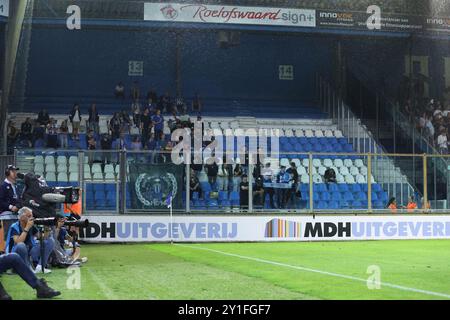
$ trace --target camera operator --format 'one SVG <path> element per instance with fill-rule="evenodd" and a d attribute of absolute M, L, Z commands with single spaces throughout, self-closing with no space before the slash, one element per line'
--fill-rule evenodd
<path fill-rule="evenodd" d="M 48 231 L 41 235 L 38 229 L 34 225 L 33 211 L 27 207 L 22 207 L 18 212 L 19 221 L 11 225 L 7 238 L 6 245 L 6 252 L 9 253 L 14 252 L 20 255 L 26 264 L 31 267 L 30 262 L 30 256 L 32 261 L 36 267 L 34 273 L 41 272 L 43 268 L 45 273 L 49 273 L 52 271 L 46 268 L 46 266 L 48 259 L 54 247 L 55 243 L 53 238 L 48 236 Z M 36 241 L 35 236 L 44 236 L 44 255 L 43 260 L 45 264 L 43 267 L 41 264 L 41 248 L 40 243 Z"/>
<path fill-rule="evenodd" d="M 56 208 L 54 204 L 43 200 L 42 197 L 45 194 L 53 194 L 55 191 L 55 189 L 47 186 L 44 180 L 39 176 L 37 176 L 32 173 L 27 173 L 24 177 L 24 182 L 25 186 L 21 198 L 23 206 L 31 206 L 33 210 L 34 217 L 41 218 L 56 217 Z"/>
<path fill-rule="evenodd" d="M 8 166 L 5 170 L 5 179 L 0 186 L 0 215 L 1 225 L 3 229 L 4 235 L 4 239 L 6 242 L 6 237 L 10 226 L 17 220 L 17 215 L 19 203 L 19 199 L 16 187 L 17 173 L 19 169 L 12 165 L 8 165 Z"/>
<path fill-rule="evenodd" d="M 86 257 L 79 259 L 80 255 L 80 247 L 77 242 L 78 234 L 78 228 L 74 226 L 71 226 L 67 229 L 64 224 L 68 220 L 66 216 L 62 215 L 58 215 L 57 218 L 56 228 L 54 234 L 55 238 L 58 242 L 55 247 L 59 245 L 62 250 L 64 251 L 65 255 L 69 258 L 70 264 L 79 263 L 84 263 L 88 261 Z M 66 240 L 71 243 L 72 247 L 68 249 L 64 249 Z"/>
<path fill-rule="evenodd" d="M 61 293 L 49 287 L 44 279 L 38 279 L 36 276 L 17 253 L 6 254 L 0 255 L 0 274 L 4 273 L 7 269 L 12 269 L 31 287 L 36 290 L 37 298 L 51 298 L 60 295 Z M 12 299 L 0 283 L 0 301 L 5 300 L 12 300 Z"/>

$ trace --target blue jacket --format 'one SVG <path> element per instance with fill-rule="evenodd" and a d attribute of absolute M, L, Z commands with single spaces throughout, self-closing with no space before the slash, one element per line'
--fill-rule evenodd
<path fill-rule="evenodd" d="M 8 183 L 4 180 L 0 186 L 0 213 L 6 211 L 10 211 L 10 205 L 15 206 L 18 204 L 18 194 L 15 195 L 14 192 L 12 185 Z M 17 191 L 17 186 L 16 189 Z"/>

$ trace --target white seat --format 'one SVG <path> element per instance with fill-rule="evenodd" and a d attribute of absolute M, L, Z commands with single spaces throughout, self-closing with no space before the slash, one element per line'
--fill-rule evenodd
<path fill-rule="evenodd" d="M 54 172 L 48 172 L 45 176 L 45 180 L 50 182 L 54 182 L 57 181 L 56 176 Z"/>
<path fill-rule="evenodd" d="M 280 165 L 282 166 L 289 167 L 289 160 L 286 158 L 282 158 L 280 161 Z"/>
<path fill-rule="evenodd" d="M 329 138 L 333 138 L 334 136 L 332 130 L 325 130 L 325 134 L 324 132 L 325 137 Z"/>
<path fill-rule="evenodd" d="M 40 173 L 44 172 L 44 167 L 43 163 L 35 163 L 34 168 L 34 172 L 37 173 L 35 172 L 40 172 Z"/>
<path fill-rule="evenodd" d="M 90 171 L 88 172 L 84 172 L 84 180 L 92 180 L 92 176 L 90 172 Z"/>
<path fill-rule="evenodd" d="M 340 130 L 336 130 L 335 132 L 334 130 L 334 136 L 337 138 L 343 138 L 343 135 L 341 131 Z"/>
<path fill-rule="evenodd" d="M 36 156 L 34 158 L 34 163 L 44 163 L 44 157 L 40 155 Z"/>
<path fill-rule="evenodd" d="M 297 166 L 297 172 L 299 175 L 303 175 L 307 174 L 307 169 L 306 171 L 305 167 L 301 166 Z"/>
<path fill-rule="evenodd" d="M 323 131 L 321 130 L 315 130 L 315 137 L 320 138 L 324 137 Z"/>
<path fill-rule="evenodd" d="M 221 122 L 220 124 L 220 128 L 224 130 L 229 128 L 230 127 L 228 122 Z"/>
<path fill-rule="evenodd" d="M 344 176 L 349 175 L 350 173 L 348 168 L 344 166 L 340 168 L 339 173 L 343 175 Z"/>
<path fill-rule="evenodd" d="M 288 137 L 294 137 L 294 134 L 292 129 L 286 129 L 285 132 L 285 136 Z"/>
<path fill-rule="evenodd" d="M 318 168 L 318 173 L 322 176 L 325 174 L 326 168 L 322 166 Z"/>
<path fill-rule="evenodd" d="M 74 156 L 70 156 L 69 159 L 69 165 L 72 164 L 78 165 L 78 157 Z"/>
<path fill-rule="evenodd" d="M 343 163 L 342 159 L 335 159 L 334 162 L 334 166 L 338 168 L 343 167 Z"/>
<path fill-rule="evenodd" d="M 351 175 L 349 174 L 345 176 L 345 182 L 348 184 L 355 184 L 355 178 Z"/>
<path fill-rule="evenodd" d="M 73 172 L 77 172 L 79 171 L 78 164 L 70 164 L 68 170 L 71 174 Z"/>
<path fill-rule="evenodd" d="M 98 173 L 102 173 L 101 165 L 97 163 L 94 163 L 92 166 L 92 172 L 93 174 Z"/>
<path fill-rule="evenodd" d="M 45 172 L 54 172 L 52 173 L 56 172 L 56 169 L 55 164 L 47 164 L 45 167 Z"/>
<path fill-rule="evenodd" d="M 105 180 L 115 180 L 115 176 L 113 172 L 107 172 L 109 173 L 105 173 Z"/>
<path fill-rule="evenodd" d="M 336 176 L 336 182 L 339 183 L 345 183 L 344 175 L 343 177 L 341 174 L 337 173 Z"/>
<path fill-rule="evenodd" d="M 313 182 L 316 183 L 323 183 L 323 181 L 322 177 L 318 174 L 314 174 L 313 177 Z"/>
<path fill-rule="evenodd" d="M 298 137 L 305 137 L 303 130 L 299 129 L 296 129 L 298 130 L 295 130 L 295 136 Z"/>
<path fill-rule="evenodd" d="M 353 166 L 351 167 L 350 168 L 350 174 L 354 176 L 358 175 L 359 173 L 359 171 L 357 167 Z"/>
<path fill-rule="evenodd" d="M 57 159 L 57 164 L 67 164 L 67 158 L 64 156 L 58 156 Z"/>
<path fill-rule="evenodd" d="M 307 169 L 309 166 L 309 159 L 306 158 L 302 160 L 302 166 L 306 167 Z"/>
<path fill-rule="evenodd" d="M 213 131 L 213 136 L 222 136 L 223 134 L 222 129 L 218 128 L 214 128 Z"/>
<path fill-rule="evenodd" d="M 333 166 L 333 163 L 331 159 L 324 159 L 323 161 L 323 165 L 327 168 L 329 168 Z"/>
<path fill-rule="evenodd" d="M 60 163 L 62 164 L 57 164 L 57 172 L 67 172 L 67 165 L 65 162 L 64 164 Z"/>
<path fill-rule="evenodd" d="M 354 163 L 354 165 L 358 168 L 360 168 L 364 166 L 364 164 L 362 160 L 363 159 L 356 159 Z"/>
<path fill-rule="evenodd" d="M 360 172 L 363 176 L 367 176 L 368 172 L 367 167 L 363 166 L 361 167 L 360 168 Z"/>
<path fill-rule="evenodd" d="M 102 172 L 95 172 L 94 174 L 93 172 L 92 179 L 95 180 L 104 180 L 104 178 Z"/>
<path fill-rule="evenodd" d="M 111 164 L 106 164 L 104 168 L 105 174 L 108 173 L 113 173 L 114 175 L 115 171 L 114 166 Z"/>
<path fill-rule="evenodd" d="M 301 161 L 298 159 L 292 159 L 291 162 L 295 163 L 296 167 L 302 166 L 301 165 Z"/>
<path fill-rule="evenodd" d="M 305 137 L 310 138 L 314 137 L 314 134 L 312 130 L 308 129 L 309 130 L 305 130 Z"/>
<path fill-rule="evenodd" d="M 66 182 L 68 181 L 68 177 L 66 172 L 60 172 L 59 174 L 58 172 L 57 179 L 60 182 Z"/>
<path fill-rule="evenodd" d="M 46 156 L 44 161 L 46 165 L 47 164 L 55 164 L 55 158 L 52 156 Z"/>
<path fill-rule="evenodd" d="M 317 168 L 313 166 L 312 168 L 312 172 L 313 176 L 315 174 L 317 174 Z M 309 173 L 309 170 L 308 171 Z"/>
<path fill-rule="evenodd" d="M 356 183 L 360 184 L 364 184 L 367 183 L 367 182 L 364 176 L 363 176 L 359 174 L 357 175 L 356 176 Z"/>
<path fill-rule="evenodd" d="M 78 172 L 70 172 L 69 179 L 69 181 L 78 181 Z"/>
<path fill-rule="evenodd" d="M 320 159 L 313 159 L 313 166 L 317 168 L 321 166 L 322 166 Z"/>
<path fill-rule="evenodd" d="M 353 163 L 351 159 L 345 159 L 344 162 L 344 166 L 349 168 L 349 167 L 353 166 Z"/>
<path fill-rule="evenodd" d="M 301 174 L 301 178 L 300 180 L 302 181 L 299 181 L 303 184 L 309 184 L 309 175 L 305 174 L 303 174 L 302 176 Z"/>

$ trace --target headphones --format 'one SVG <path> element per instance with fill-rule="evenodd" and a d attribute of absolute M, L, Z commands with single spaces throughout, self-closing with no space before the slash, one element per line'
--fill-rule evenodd
<path fill-rule="evenodd" d="M 8 165 L 8 166 L 5 170 L 5 175 L 7 178 L 10 174 L 12 170 L 16 170 L 16 168 L 12 165 Z"/>

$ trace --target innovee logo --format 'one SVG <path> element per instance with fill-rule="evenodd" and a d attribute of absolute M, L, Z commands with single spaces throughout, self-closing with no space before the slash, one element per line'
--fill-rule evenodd
<path fill-rule="evenodd" d="M 175 20 L 178 16 L 178 12 L 173 6 L 169 4 L 161 9 L 161 11 L 163 15 L 166 19 L 173 20 Z"/>

